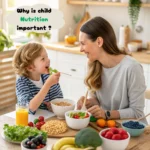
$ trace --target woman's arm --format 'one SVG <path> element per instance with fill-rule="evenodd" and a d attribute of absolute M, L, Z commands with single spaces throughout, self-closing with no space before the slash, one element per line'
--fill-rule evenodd
<path fill-rule="evenodd" d="M 142 67 L 140 64 L 136 64 L 136 65 L 130 67 L 130 69 L 128 73 L 128 78 L 127 85 L 128 89 L 129 107 L 124 109 L 118 110 L 120 114 L 120 118 L 139 118 L 143 116 L 144 114 L 144 105 L 145 101 L 144 94 L 146 88 L 145 84 L 145 80 Z"/>

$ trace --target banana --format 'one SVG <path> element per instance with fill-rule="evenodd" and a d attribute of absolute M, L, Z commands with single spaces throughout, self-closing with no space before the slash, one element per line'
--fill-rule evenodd
<path fill-rule="evenodd" d="M 91 147 L 85 148 L 81 148 L 71 147 L 73 148 L 70 147 L 65 149 L 66 150 L 93 150 L 95 148 Z"/>
<path fill-rule="evenodd" d="M 64 145 L 59 149 L 62 150 L 66 150 L 66 149 L 75 147 L 75 145 Z"/>
<path fill-rule="evenodd" d="M 62 138 L 55 143 L 52 149 L 53 150 L 60 150 L 61 147 L 65 145 L 75 145 L 75 138 L 73 137 L 65 137 L 67 138 Z"/>

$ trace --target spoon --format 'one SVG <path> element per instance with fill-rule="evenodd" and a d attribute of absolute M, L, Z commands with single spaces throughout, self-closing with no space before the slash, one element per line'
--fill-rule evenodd
<path fill-rule="evenodd" d="M 88 90 L 87 90 L 84 100 L 81 110 L 82 110 L 86 111 L 87 109 L 85 105 L 86 105 L 86 102 L 88 94 Z"/>
<path fill-rule="evenodd" d="M 140 118 L 135 121 L 137 121 L 141 120 L 145 118 L 150 115 L 150 113 L 149 113 L 143 117 Z"/>

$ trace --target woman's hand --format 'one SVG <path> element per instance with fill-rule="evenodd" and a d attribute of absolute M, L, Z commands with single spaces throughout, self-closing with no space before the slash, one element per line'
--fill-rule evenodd
<path fill-rule="evenodd" d="M 86 100 L 86 104 L 85 104 L 87 109 L 95 105 L 99 105 L 99 104 L 96 98 L 90 98 Z M 83 96 L 78 100 L 77 105 L 77 109 L 81 109 L 84 102 L 84 98 L 86 97 Z"/>
<path fill-rule="evenodd" d="M 95 105 L 91 107 L 90 107 L 87 111 L 91 113 L 95 118 L 101 118 L 106 119 L 105 112 L 100 106 L 96 105 Z"/>
<path fill-rule="evenodd" d="M 49 102 L 43 102 L 47 107 L 50 112 L 54 112 L 52 110 L 51 103 Z"/>
<path fill-rule="evenodd" d="M 49 76 L 49 78 L 45 81 L 48 82 L 51 86 L 58 83 L 59 81 L 60 76 L 60 72 L 56 72 L 58 73 L 55 73 Z"/>

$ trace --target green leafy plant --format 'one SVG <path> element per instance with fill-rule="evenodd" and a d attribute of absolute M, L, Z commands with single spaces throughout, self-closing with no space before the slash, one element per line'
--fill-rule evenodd
<path fill-rule="evenodd" d="M 0 29 L 0 51 L 3 51 L 5 47 L 10 48 L 12 45 L 13 47 L 13 42 L 10 38 L 5 32 L 4 30 Z"/>
<path fill-rule="evenodd" d="M 35 32 L 28 32 L 27 35 L 28 37 L 32 37 L 30 36 L 32 35 L 36 37 L 41 37 L 39 36 L 45 37 L 49 39 L 50 39 L 51 35 L 50 32 L 39 33 Z"/>
<path fill-rule="evenodd" d="M 142 4 L 141 0 L 129 0 L 129 2 L 128 11 L 132 26 L 134 28 L 138 20 L 140 10 L 141 6 L 141 2 Z"/>

